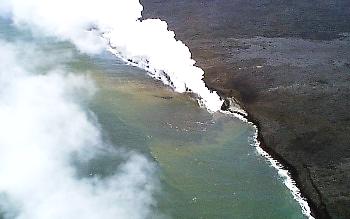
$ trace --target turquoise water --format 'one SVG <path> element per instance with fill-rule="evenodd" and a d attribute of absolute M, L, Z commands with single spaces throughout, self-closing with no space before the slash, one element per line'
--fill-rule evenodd
<path fill-rule="evenodd" d="M 258 155 L 251 143 L 254 132 L 253 127 L 231 116 L 218 113 L 210 114 L 205 109 L 199 108 L 195 100 L 188 95 L 175 93 L 171 89 L 152 79 L 143 71 L 135 67 L 126 65 L 107 52 L 93 57 L 81 54 L 69 43 L 57 42 L 53 39 L 32 37 L 27 31 L 20 31 L 9 25 L 8 21 L 0 20 L 0 39 L 15 42 L 19 41 L 36 44 L 41 51 L 48 56 L 61 57 L 59 65 L 66 70 L 78 74 L 87 74 L 97 87 L 96 95 L 82 103 L 87 110 L 93 113 L 102 131 L 104 140 L 109 142 L 116 147 L 142 154 L 157 165 L 157 173 L 156 177 L 160 179 L 160 192 L 156 194 L 157 205 L 154 210 L 169 218 L 289 218 L 304 218 L 298 204 L 293 198 L 290 192 L 284 185 L 276 170 L 271 167 L 265 159 Z M 113 167 L 121 161 L 111 154 L 108 156 L 98 156 L 86 166 L 77 165 L 78 172 L 85 177 L 91 172 L 102 176 L 107 175 L 114 171 Z M 35 69 L 38 74 L 44 74 L 49 69 L 55 67 L 57 63 L 49 61 Z M 64 58 L 64 54 L 70 54 L 69 58 Z"/>

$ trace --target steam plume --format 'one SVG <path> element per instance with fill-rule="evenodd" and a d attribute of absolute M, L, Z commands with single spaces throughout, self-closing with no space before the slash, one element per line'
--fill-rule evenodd
<path fill-rule="evenodd" d="M 10 17 L 17 25 L 30 27 L 34 32 L 58 37 L 59 39 L 68 40 L 75 44 L 81 51 L 89 53 L 97 53 L 103 50 L 107 49 L 123 59 L 131 62 L 142 68 L 146 69 L 153 76 L 172 86 L 176 91 L 181 92 L 190 91 L 198 95 L 200 104 L 204 105 L 209 111 L 216 111 L 220 110 L 222 103 L 218 95 L 214 92 L 209 91 L 202 79 L 204 74 L 203 70 L 195 66 L 195 61 L 191 58 L 191 54 L 188 48 L 181 42 L 176 40 L 173 32 L 168 30 L 166 22 L 156 19 L 140 20 L 143 7 L 138 0 L 28 0 L 4 0 L 0 5 L 0 11 L 5 15 Z"/>

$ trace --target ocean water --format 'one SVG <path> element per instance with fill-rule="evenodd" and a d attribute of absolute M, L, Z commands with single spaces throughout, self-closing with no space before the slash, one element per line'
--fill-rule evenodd
<path fill-rule="evenodd" d="M 252 126 L 231 116 L 218 113 L 211 114 L 205 109 L 199 107 L 195 99 L 189 95 L 176 93 L 160 82 L 149 77 L 146 72 L 135 67 L 127 65 L 108 52 L 93 56 L 81 54 L 71 44 L 57 41 L 51 38 L 34 36 L 25 30 L 19 30 L 11 25 L 5 20 L 0 20 L 0 39 L 17 45 L 19 41 L 34 44 L 48 57 L 62 57 L 67 53 L 70 57 L 60 59 L 60 68 L 78 75 L 85 75 L 93 82 L 96 90 L 92 97 L 79 102 L 82 108 L 91 114 L 100 130 L 104 141 L 123 151 L 138 153 L 147 158 L 157 168 L 154 177 L 159 180 L 158 191 L 154 195 L 155 203 L 152 208 L 151 218 L 287 218 L 295 219 L 304 217 L 299 206 L 275 170 L 269 164 L 266 159 L 260 156 L 253 145 L 254 130 Z M 112 154 L 96 155 L 89 163 L 72 162 L 78 177 L 84 178 L 94 175 L 103 178 L 111 175 L 122 160 Z M 32 71 L 41 75 L 58 64 L 49 60 Z M 16 218 L 3 213 L 2 218 Z M 0 212 L 7 212 L 2 203 Z M 0 193 L 6 195 L 6 191 L 0 191 Z"/>

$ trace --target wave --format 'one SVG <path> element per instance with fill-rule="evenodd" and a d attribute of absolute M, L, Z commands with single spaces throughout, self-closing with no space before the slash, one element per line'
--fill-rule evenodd
<path fill-rule="evenodd" d="M 295 201 L 296 200 L 300 206 L 302 210 L 302 212 L 307 218 L 312 219 L 316 219 L 312 216 L 311 211 L 311 209 L 307 201 L 302 195 L 299 188 L 297 187 L 296 183 L 291 176 L 290 172 L 278 161 L 275 159 L 262 148 L 261 145 L 260 141 L 258 139 L 258 133 L 259 131 L 256 125 L 251 122 L 249 122 L 253 127 L 255 131 L 254 135 L 252 139 L 252 144 L 256 149 L 257 153 L 266 159 L 270 164 L 270 165 L 278 171 L 278 175 L 282 178 L 283 182 L 285 185 L 290 191 Z"/>

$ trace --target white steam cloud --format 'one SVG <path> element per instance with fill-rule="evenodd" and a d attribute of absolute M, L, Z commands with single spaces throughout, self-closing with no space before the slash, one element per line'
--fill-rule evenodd
<path fill-rule="evenodd" d="M 107 49 L 125 61 L 129 61 L 142 68 L 147 70 L 153 76 L 172 86 L 176 91 L 181 92 L 190 91 L 198 95 L 200 104 L 205 106 L 209 111 L 217 111 L 221 109 L 222 101 L 216 92 L 211 92 L 205 85 L 203 81 L 203 70 L 195 66 L 195 61 L 191 58 L 191 54 L 189 50 L 181 41 L 177 41 L 173 32 L 168 30 L 166 22 L 156 19 L 141 20 L 142 5 L 136 0 L 15 0 L 2 0 L 0 3 L 0 10 L 3 15 L 10 16 L 15 23 L 21 26 L 28 26 L 37 33 L 44 34 L 57 37 L 64 40 L 68 40 L 75 44 L 81 51 L 89 53 L 97 53 L 103 50 Z"/>
<path fill-rule="evenodd" d="M 86 76 L 65 73 L 59 70 L 53 70 L 44 74 L 37 74 L 26 68 L 22 60 L 41 60 L 40 53 L 28 51 L 33 46 L 16 45 L 0 40 L 0 211 L 0 218 L 9 219 L 74 219 L 78 218 L 91 219 L 101 218 L 105 219 L 128 218 L 132 219 L 149 218 L 153 215 L 152 210 L 156 204 L 153 195 L 158 185 L 155 175 L 155 166 L 142 156 L 134 153 L 128 153 L 117 151 L 103 142 L 99 129 L 90 112 L 84 109 L 81 101 L 93 94 L 94 86 Z M 72 155 L 86 162 L 97 154 L 103 153 L 104 149 L 110 153 L 115 153 L 123 157 L 124 162 L 116 166 L 115 172 L 105 177 L 92 176 L 88 177 L 79 177 L 72 161 Z M 40 61 L 31 62 L 39 65 Z"/>

